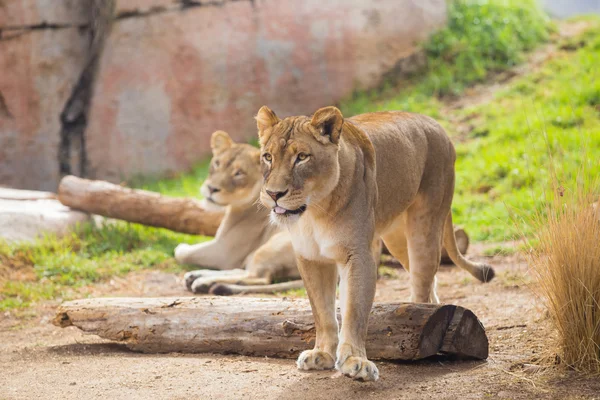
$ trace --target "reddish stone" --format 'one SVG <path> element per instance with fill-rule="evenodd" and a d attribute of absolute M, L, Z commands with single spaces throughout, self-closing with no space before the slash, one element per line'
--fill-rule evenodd
<path fill-rule="evenodd" d="M 416 43 L 445 22 L 446 10 L 445 0 L 383 0 L 376 2 L 338 0 L 330 1 L 302 0 L 222 1 L 218 7 L 212 2 L 183 10 L 171 0 L 118 1 L 117 13 L 136 11 L 144 17 L 121 18 L 114 26 L 103 56 L 87 133 L 87 152 L 93 177 L 115 181 L 141 174 L 159 175 L 187 169 L 209 154 L 209 137 L 217 129 L 226 129 L 236 140 L 246 140 L 257 135 L 253 118 L 260 105 L 267 104 L 281 116 L 310 113 L 320 107 L 333 104 L 351 93 L 354 89 L 374 86 L 398 61 L 414 52 Z"/>
<path fill-rule="evenodd" d="M 164 175 L 170 172 L 186 170 L 209 154 L 209 137 L 217 129 L 227 130 L 236 140 L 246 140 L 257 135 L 253 117 L 260 106 L 267 104 L 281 116 L 310 113 L 322 106 L 334 104 L 357 88 L 376 86 L 383 74 L 415 50 L 415 44 L 445 22 L 446 0 L 383 0 L 368 2 L 357 0 L 202 0 L 186 3 L 174 0 L 117 0 L 116 19 L 103 54 L 85 135 L 89 177 L 117 181 L 137 175 Z M 77 28 L 86 22 L 87 0 L 0 0 L 0 97 L 0 185 L 55 191 L 59 178 L 58 147 L 60 139 L 59 116 L 84 65 L 87 50 L 87 33 Z M 5 27 L 50 25 L 61 29 L 13 30 Z"/>
<path fill-rule="evenodd" d="M 84 0 L 4 0 L 0 2 L 0 28 L 24 26 L 25 27 L 37 25 L 45 23 L 55 25 L 72 25 L 87 24 L 86 10 L 88 6 L 88 1 Z"/>
<path fill-rule="evenodd" d="M 80 7 L 74 7 L 75 0 L 32 1 L 11 0 L 0 2 L 0 28 L 3 32 L 0 42 L 0 184 L 20 188 L 55 190 L 58 184 L 58 146 L 60 138 L 60 128 L 59 115 L 84 64 L 87 41 L 86 35 L 77 28 L 22 30 L 18 31 L 5 29 L 12 26 L 37 25 L 42 23 L 77 24 L 81 22 Z"/>

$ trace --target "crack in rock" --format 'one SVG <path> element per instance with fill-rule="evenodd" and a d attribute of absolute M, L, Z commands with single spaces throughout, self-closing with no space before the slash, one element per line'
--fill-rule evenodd
<path fill-rule="evenodd" d="M 10 119 L 14 119 L 14 117 L 9 108 L 3 95 L 1 91 L 0 92 L 0 116 L 3 117 Z"/>
<path fill-rule="evenodd" d="M 50 30 L 60 30 L 76 28 L 82 30 L 89 28 L 89 24 L 65 24 L 51 23 L 46 21 L 40 22 L 42 23 L 31 25 L 16 25 L 0 27 L 0 41 L 4 41 L 14 39 L 26 34 L 37 31 Z"/>
<path fill-rule="evenodd" d="M 189 9 L 203 7 L 222 7 L 228 3 L 232 3 L 246 1 L 251 3 L 254 8 L 256 0 L 176 0 L 174 6 L 155 6 L 145 10 L 135 9 L 122 11 L 113 16 L 116 21 L 134 18 L 140 18 L 158 14 L 185 11 Z M 81 30 L 91 28 L 89 23 L 76 24 L 54 23 L 46 21 L 39 22 L 41 23 L 30 25 L 11 25 L 0 27 L 0 41 L 14 39 L 28 33 L 44 30 L 58 30 L 76 28 Z"/>
<path fill-rule="evenodd" d="M 222 7 L 229 3 L 240 2 L 245 1 L 250 2 L 254 8 L 254 0 L 176 0 L 172 6 L 155 6 L 146 10 L 140 9 L 125 10 L 118 13 L 115 18 L 116 20 L 120 20 L 132 18 L 139 18 L 159 14 L 185 11 L 189 9 L 203 7 Z"/>
<path fill-rule="evenodd" d="M 87 164 L 85 133 L 88 121 L 89 110 L 93 93 L 93 88 L 103 47 L 113 21 L 116 4 L 116 0 L 92 0 L 90 10 L 90 47 L 87 61 L 75 84 L 67 101 L 60 115 L 61 128 L 60 135 L 60 142 L 58 154 L 59 172 L 61 176 L 76 174 L 80 176 L 86 176 Z M 74 172 L 72 153 L 77 153 L 78 168 Z"/>

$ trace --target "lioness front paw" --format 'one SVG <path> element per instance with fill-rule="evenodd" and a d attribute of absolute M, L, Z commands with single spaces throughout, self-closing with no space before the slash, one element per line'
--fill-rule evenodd
<path fill-rule="evenodd" d="M 316 349 L 303 351 L 300 355 L 297 360 L 297 368 L 301 370 L 318 370 L 333 369 L 335 365 L 335 361 L 333 357 L 329 354 L 323 351 Z"/>
<path fill-rule="evenodd" d="M 177 246 L 174 251 L 174 256 L 177 262 L 183 264 L 187 263 L 186 262 L 186 258 L 188 254 L 189 250 L 188 249 L 193 246 L 183 243 Z"/>
<path fill-rule="evenodd" d="M 191 291 L 192 291 L 192 283 L 199 278 L 206 276 L 211 271 L 203 270 L 197 270 L 193 271 L 190 271 L 185 273 L 183 278 L 187 289 Z"/>
<path fill-rule="evenodd" d="M 343 374 L 357 380 L 361 379 L 365 381 L 376 381 L 379 377 L 379 373 L 378 369 L 374 363 L 366 358 L 362 357 L 348 357 L 344 363 L 335 367 Z"/>
<path fill-rule="evenodd" d="M 352 355 L 355 354 L 359 354 L 354 347 L 347 344 L 343 344 L 338 348 L 337 355 L 336 369 L 341 372 L 341 373 L 354 379 L 368 381 L 376 381 L 379 377 L 379 373 L 378 369 L 374 363 L 370 361 L 365 357 Z"/>
<path fill-rule="evenodd" d="M 215 284 L 215 280 L 213 278 L 199 277 L 194 280 L 191 284 L 189 288 L 193 293 L 198 294 L 205 294 L 209 293 L 210 288 Z"/>

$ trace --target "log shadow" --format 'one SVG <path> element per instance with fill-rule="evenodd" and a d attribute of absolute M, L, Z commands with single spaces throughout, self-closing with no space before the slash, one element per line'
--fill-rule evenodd
<path fill-rule="evenodd" d="M 134 355 L 138 356 L 143 354 L 131 351 L 125 344 L 115 343 L 75 343 L 48 347 L 47 351 L 57 355 L 71 356 L 92 355 L 110 355 L 115 354 L 126 355 Z"/>
<path fill-rule="evenodd" d="M 442 364 L 440 365 L 450 364 L 453 366 L 457 366 L 466 365 L 470 368 L 474 368 L 482 365 L 487 364 L 487 360 L 483 360 L 476 358 L 463 356 L 452 354 L 437 354 L 418 360 L 387 360 L 385 361 L 391 364 L 402 365 L 407 365 L 426 366 L 436 364 Z"/>

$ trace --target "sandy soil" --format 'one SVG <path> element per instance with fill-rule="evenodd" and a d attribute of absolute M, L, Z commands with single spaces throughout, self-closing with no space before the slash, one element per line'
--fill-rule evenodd
<path fill-rule="evenodd" d="M 418 362 L 404 363 L 377 362 L 382 377 L 375 383 L 354 382 L 331 371 L 308 373 L 295 370 L 294 361 L 236 356 L 171 354 L 151 355 L 133 353 L 122 345 L 110 343 L 94 336 L 86 336 L 74 327 L 60 329 L 49 324 L 57 303 L 43 304 L 36 311 L 36 315 L 27 319 L 4 315 L 0 321 L 0 399 L 62 398 L 67 399 L 186 399 L 191 397 L 202 399 L 340 399 L 345 398 L 416 399 L 434 397 L 444 399 L 514 398 L 519 399 L 542 398 L 600 398 L 600 380 L 588 379 L 552 367 L 531 373 L 532 368 L 523 365 L 537 362 L 545 356 L 553 356 L 550 351 L 553 341 L 547 317 L 530 287 L 526 264 L 518 256 L 488 259 L 497 269 L 497 278 L 491 284 L 479 284 L 466 273 L 454 267 L 442 267 L 439 276 L 439 294 L 443 302 L 458 304 L 473 310 L 483 322 L 490 338 L 490 358 L 486 361 L 453 361 L 440 358 Z M 160 272 L 144 272 L 97 286 L 94 292 L 99 296 L 154 296 L 187 295 L 178 276 Z M 395 277 L 388 277 L 378 282 L 377 301 L 401 301 L 408 297 L 408 275 L 400 270 Z M 481 247 L 470 252 L 481 255 Z"/>

